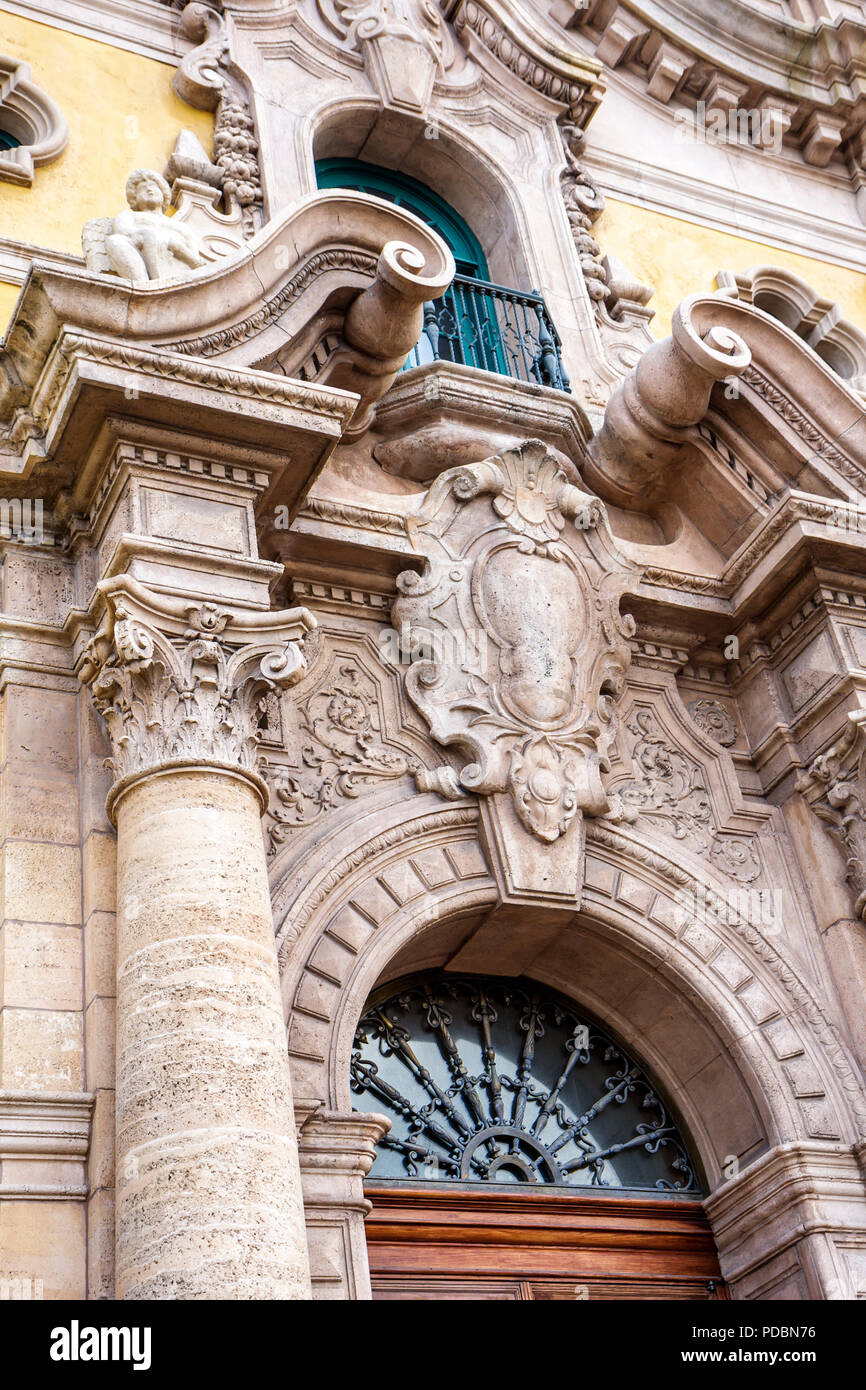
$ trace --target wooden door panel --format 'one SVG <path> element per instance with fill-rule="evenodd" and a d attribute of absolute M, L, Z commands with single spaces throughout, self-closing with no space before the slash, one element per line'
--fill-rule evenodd
<path fill-rule="evenodd" d="M 464 1187 L 431 1188 L 406 1184 L 402 1187 L 368 1187 L 372 1210 L 367 1220 L 367 1235 L 374 1299 L 498 1299 L 528 1301 L 639 1299 L 701 1299 L 726 1297 L 712 1237 L 701 1203 L 692 1200 L 590 1194 L 468 1189 Z"/>

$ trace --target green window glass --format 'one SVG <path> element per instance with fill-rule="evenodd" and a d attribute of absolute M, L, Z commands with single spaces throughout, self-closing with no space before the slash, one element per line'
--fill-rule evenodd
<path fill-rule="evenodd" d="M 454 255 L 458 274 L 482 280 L 489 280 L 488 267 L 480 243 L 460 215 L 432 190 L 410 176 L 352 159 L 332 158 L 316 162 L 317 183 L 320 189 L 343 188 L 363 192 L 388 200 L 412 212 L 442 236 Z"/>

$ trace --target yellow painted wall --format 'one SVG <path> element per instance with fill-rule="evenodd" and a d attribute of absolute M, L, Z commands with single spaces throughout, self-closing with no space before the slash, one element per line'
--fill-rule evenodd
<path fill-rule="evenodd" d="M 0 235 L 51 249 L 81 254 L 81 228 L 89 218 L 117 214 L 125 205 L 124 188 L 127 175 L 136 167 L 150 167 L 162 172 L 181 128 L 193 130 L 209 154 L 212 150 L 213 114 L 189 107 L 176 96 L 171 85 L 175 67 L 0 10 L 0 52 L 29 62 L 35 82 L 59 105 L 69 123 L 70 135 L 66 149 L 55 162 L 38 168 L 30 189 L 0 181 Z M 0 283 L 0 332 L 19 290 Z"/>
<path fill-rule="evenodd" d="M 657 338 L 669 335 L 673 310 L 690 293 L 715 290 L 715 274 L 721 270 L 743 271 L 758 264 L 771 264 L 788 269 L 810 283 L 819 295 L 838 301 L 844 316 L 866 331 L 866 276 L 862 273 L 736 235 L 701 226 L 645 208 L 608 198 L 606 208 L 592 230 L 605 253 L 616 255 L 638 281 L 655 288 L 650 305 L 657 311 L 650 327 Z"/>

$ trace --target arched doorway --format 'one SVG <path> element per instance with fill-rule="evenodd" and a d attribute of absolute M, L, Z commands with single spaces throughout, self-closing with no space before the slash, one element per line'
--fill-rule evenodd
<path fill-rule="evenodd" d="M 387 1114 L 392 1128 L 381 1140 L 365 1191 L 373 1206 L 366 1227 L 373 1296 L 380 1299 L 703 1299 L 725 1297 L 712 1237 L 700 1202 L 706 1186 L 697 1160 L 668 1100 L 630 1052 L 565 997 L 532 981 L 436 971 L 397 981 L 373 994 L 358 1024 L 350 1067 L 356 1109 Z"/>

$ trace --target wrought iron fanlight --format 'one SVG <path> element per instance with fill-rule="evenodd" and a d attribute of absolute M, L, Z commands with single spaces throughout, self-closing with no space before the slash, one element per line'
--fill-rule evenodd
<path fill-rule="evenodd" d="M 499 1182 L 698 1193 L 700 1187 L 688 1149 L 658 1090 L 620 1046 L 575 1011 L 568 1001 L 525 982 L 438 974 L 408 982 L 371 1002 L 358 1025 L 351 1064 L 352 1085 L 362 1110 L 386 1112 L 393 1124 L 382 1140 L 370 1175 L 375 1179 L 406 1178 L 461 1182 Z"/>

